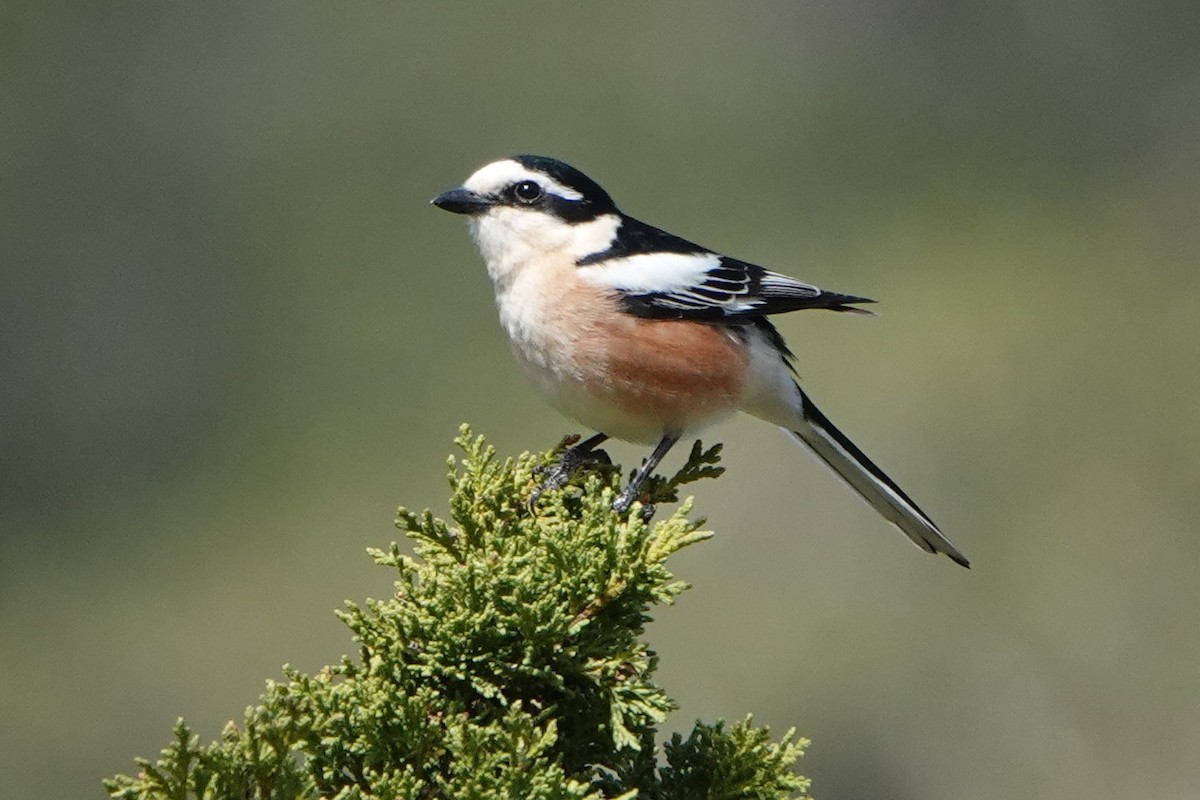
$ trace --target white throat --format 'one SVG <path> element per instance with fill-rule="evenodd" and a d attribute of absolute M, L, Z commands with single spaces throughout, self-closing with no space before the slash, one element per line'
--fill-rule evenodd
<path fill-rule="evenodd" d="M 538 210 L 498 206 L 470 220 L 470 231 L 485 261 L 488 272 L 498 292 L 505 290 L 522 271 L 531 265 L 548 260 L 573 263 L 586 256 L 606 250 L 611 246 L 620 225 L 618 214 L 606 214 L 588 222 L 571 224 Z"/>

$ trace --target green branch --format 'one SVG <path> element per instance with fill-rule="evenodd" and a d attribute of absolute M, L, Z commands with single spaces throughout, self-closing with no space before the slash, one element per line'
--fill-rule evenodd
<path fill-rule="evenodd" d="M 610 509 L 620 483 L 620 468 L 592 467 L 564 491 L 546 493 L 532 514 L 527 500 L 552 453 L 499 461 L 491 447 L 464 427 L 456 442 L 465 455 L 450 462 L 451 523 L 401 507 L 396 524 L 415 544 L 415 559 L 395 545 L 370 555 L 399 576 L 391 599 L 350 605 L 340 616 L 352 631 L 360 654 L 310 676 L 285 668 L 285 682 L 269 682 L 259 704 L 247 709 L 241 726 L 229 722 L 218 741 L 204 746 L 181 720 L 158 762 L 139 759 L 137 776 L 117 776 L 104 782 L 111 796 L 128 800 L 365 798 L 647 798 L 785 798 L 806 790 L 809 782 L 791 772 L 806 743 L 789 732 L 777 743 L 748 719 L 734 725 L 698 723 L 689 737 L 674 736 L 658 754 L 656 729 L 676 705 L 652 679 L 658 659 L 642 638 L 651 606 L 669 604 L 688 587 L 665 568 L 670 555 L 711 535 L 689 519 L 690 499 L 663 521 L 648 522 L 653 503 L 673 502 L 681 485 L 720 474 L 718 446 L 704 452 L 698 442 L 680 473 L 647 485 L 647 504 L 622 518 Z"/>

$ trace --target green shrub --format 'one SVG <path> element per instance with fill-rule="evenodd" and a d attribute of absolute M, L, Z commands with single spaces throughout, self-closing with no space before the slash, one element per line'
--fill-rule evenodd
<path fill-rule="evenodd" d="M 687 739 L 675 734 L 659 754 L 655 730 L 675 705 L 652 679 L 658 659 L 642 638 L 651 606 L 669 604 L 687 587 L 666 569 L 669 555 L 710 535 L 689 519 L 690 499 L 667 519 L 651 523 L 652 506 L 635 506 L 626 519 L 610 510 L 621 480 L 620 470 L 595 465 L 583 471 L 571 488 L 542 497 L 534 514 L 527 504 L 539 470 L 555 453 L 498 461 L 492 448 L 464 427 L 457 442 L 465 457 L 450 460 L 451 523 L 400 508 L 396 525 L 415 543 L 416 559 L 403 554 L 397 545 L 370 555 L 398 575 L 393 598 L 350 606 L 341 615 L 359 646 L 359 655 L 310 676 L 285 668 L 285 682 L 270 682 L 258 705 L 248 708 L 241 726 L 229 722 L 218 741 L 204 746 L 181 719 L 159 761 L 138 760 L 139 774 L 106 780 L 111 796 L 128 800 L 358 798 L 644 798 L 648 800 L 792 797 L 809 784 L 791 771 L 807 742 L 789 732 L 777 743 L 748 719 L 732 725 L 698 723 Z M 649 502 L 674 502 L 679 485 L 718 474 L 719 446 L 705 452 L 697 442 L 685 467 L 671 479 L 656 478 L 647 488 Z"/>

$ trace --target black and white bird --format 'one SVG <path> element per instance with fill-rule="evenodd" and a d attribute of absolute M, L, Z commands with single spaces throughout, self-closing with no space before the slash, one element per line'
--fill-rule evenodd
<path fill-rule="evenodd" d="M 866 298 L 822 290 L 808 283 L 712 251 L 623 214 L 606 191 L 579 170 L 549 157 L 522 155 L 490 163 L 476 171 L 461 186 L 438 195 L 431 203 L 442 209 L 469 216 L 470 229 L 494 285 L 501 322 L 520 365 L 543 396 L 564 415 L 599 433 L 568 451 L 550 485 L 562 486 L 571 468 L 609 437 L 656 446 L 613 505 L 619 512 L 627 510 L 665 454 L 679 440 L 739 410 L 775 424 L 810 449 L 884 517 L 928 553 L 943 553 L 965 567 L 969 562 L 907 494 L 827 419 L 798 385 L 789 361 L 794 358 L 768 316 L 807 308 L 870 314 L 859 305 L 874 302 Z"/>

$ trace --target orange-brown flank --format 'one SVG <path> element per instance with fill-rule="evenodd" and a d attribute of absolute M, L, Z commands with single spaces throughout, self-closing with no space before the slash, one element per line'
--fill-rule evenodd
<path fill-rule="evenodd" d="M 659 419 L 671 427 L 684 428 L 687 422 L 736 408 L 742 390 L 748 357 L 746 350 L 726 327 L 690 321 L 645 319 L 617 311 L 592 318 L 589 334 L 580 344 L 580 358 L 588 367 L 586 380 L 590 391 L 610 399 L 614 404 L 637 417 Z"/>

